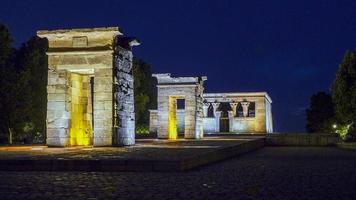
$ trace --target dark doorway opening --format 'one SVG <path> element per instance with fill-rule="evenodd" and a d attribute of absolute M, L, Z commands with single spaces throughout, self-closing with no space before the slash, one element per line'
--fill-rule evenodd
<path fill-rule="evenodd" d="M 221 111 L 220 124 L 220 132 L 229 132 L 230 128 L 229 130 L 229 118 L 228 111 L 232 110 L 229 104 L 224 102 L 225 103 L 221 103 L 219 109 L 217 109 Z"/>

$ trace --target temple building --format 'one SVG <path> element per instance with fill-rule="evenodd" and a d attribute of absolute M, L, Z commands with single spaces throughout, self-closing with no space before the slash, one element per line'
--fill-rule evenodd
<path fill-rule="evenodd" d="M 125 37 L 118 27 L 107 27 L 105 28 L 48 30 L 37 31 L 37 36 L 48 39 L 48 74 L 47 95 L 46 144 L 50 146 L 76 146 L 80 145 L 105 146 L 123 146 L 135 144 L 135 120 L 133 76 L 132 63 L 133 56 L 132 47 L 140 44 L 136 38 Z M 266 92 L 252 93 L 203 93 L 205 77 L 173 77 L 169 74 L 154 74 L 158 82 L 157 110 L 150 110 L 150 132 L 157 132 L 158 138 L 165 139 L 176 139 L 181 132 L 188 139 L 202 139 L 204 134 L 228 132 L 235 133 L 269 133 L 273 131 L 271 105 L 272 101 Z"/>
<path fill-rule="evenodd" d="M 48 95 L 47 112 L 47 129 L 46 142 L 48 146 L 68 146 L 87 145 L 100 146 L 123 145 L 133 145 L 135 141 L 135 129 L 134 98 L 132 68 L 132 47 L 140 44 L 136 38 L 124 37 L 118 27 L 109 27 L 105 28 L 46 30 L 36 32 L 40 38 L 47 38 L 49 46 L 47 53 L 48 57 L 48 80 L 47 91 Z"/>
<path fill-rule="evenodd" d="M 150 132 L 156 132 L 159 138 L 165 138 L 172 139 L 177 138 L 178 134 L 184 134 L 184 138 L 193 138 L 197 139 L 202 138 L 204 134 L 229 133 L 257 133 L 261 134 L 273 132 L 272 111 L 272 100 L 266 92 L 221 93 L 203 93 L 204 88 L 203 84 L 207 77 L 173 77 L 169 74 L 156 74 L 152 76 L 157 77 L 157 97 L 158 110 L 150 110 L 150 122 L 149 126 Z"/>

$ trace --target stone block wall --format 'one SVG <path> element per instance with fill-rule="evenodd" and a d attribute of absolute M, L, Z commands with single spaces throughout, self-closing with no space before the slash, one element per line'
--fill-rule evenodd
<path fill-rule="evenodd" d="M 265 106 L 266 104 L 266 129 L 267 133 L 272 133 L 273 131 L 273 124 L 272 111 L 272 107 L 271 102 L 269 102 L 266 98 Z"/>
<path fill-rule="evenodd" d="M 339 142 L 341 142 L 341 139 L 335 134 L 320 134 L 312 133 L 314 134 L 302 133 L 293 133 L 295 134 L 289 133 L 291 134 L 267 134 L 266 141 L 266 145 L 271 146 L 327 146 L 334 145 Z"/>
<path fill-rule="evenodd" d="M 184 134 L 185 126 L 185 110 L 183 109 L 178 109 L 176 112 L 177 124 L 177 128 L 178 134 Z M 152 133 L 157 133 L 158 119 L 156 118 L 158 118 L 157 114 L 157 110 L 150 110 L 149 121 L 149 132 Z"/>
<path fill-rule="evenodd" d="M 215 133 L 216 131 L 216 119 L 212 117 L 208 118 L 209 117 L 205 117 L 204 119 L 203 117 L 204 128 L 203 126 L 204 130 L 204 133 L 208 133 L 207 134 L 211 133 Z"/>
<path fill-rule="evenodd" d="M 204 130 L 204 120 L 203 122 L 204 114 L 204 108 L 203 110 L 204 104 L 203 94 L 204 90 L 203 83 L 204 80 L 198 80 L 201 82 L 197 85 L 196 90 L 195 96 L 196 102 L 196 111 L 195 122 L 196 120 L 195 128 L 195 132 L 193 136 L 190 136 L 190 138 L 193 138 L 198 139 L 203 138 Z M 188 135 L 187 137 L 189 137 Z"/>
<path fill-rule="evenodd" d="M 69 90 L 70 86 L 70 78 L 69 73 L 65 70 L 56 70 L 52 68 L 48 72 L 48 79 L 47 92 L 48 96 L 47 109 L 47 133 L 46 142 L 48 146 L 70 146 L 70 117 L 71 107 Z"/>
<path fill-rule="evenodd" d="M 94 108 L 94 127 L 93 142 L 94 146 L 112 146 L 112 138 L 113 116 L 113 75 L 112 68 L 103 68 L 101 69 L 95 69 L 94 74 L 94 100 L 93 104 Z"/>
<path fill-rule="evenodd" d="M 157 110 L 149 110 L 150 115 L 149 116 L 149 132 L 152 133 L 157 133 L 158 127 L 158 119 Z"/>
<path fill-rule="evenodd" d="M 265 133 L 267 132 L 266 127 L 266 104 L 265 97 L 258 97 L 254 99 L 255 103 L 255 128 L 254 132 L 261 133 Z"/>
<path fill-rule="evenodd" d="M 117 125 L 117 129 L 115 130 L 114 139 L 115 145 L 131 145 L 135 144 L 135 121 L 134 98 L 134 83 L 132 66 L 132 62 L 133 56 L 131 50 L 121 46 L 116 46 L 115 67 L 115 79 L 116 77 L 115 86 L 116 115 Z"/>
<path fill-rule="evenodd" d="M 255 119 L 233 118 L 232 126 L 231 128 L 232 132 L 243 133 L 252 133 L 256 132 L 255 127 L 256 127 L 255 122 L 256 124 L 256 120 Z"/>

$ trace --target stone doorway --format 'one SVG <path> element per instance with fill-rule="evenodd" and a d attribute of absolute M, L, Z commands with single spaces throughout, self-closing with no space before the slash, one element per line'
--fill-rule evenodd
<path fill-rule="evenodd" d="M 230 128 L 229 127 L 229 120 L 228 113 L 229 112 L 225 111 L 221 113 L 220 124 L 220 132 L 229 132 Z"/>
<path fill-rule="evenodd" d="M 69 74 L 70 78 L 70 82 L 68 90 L 69 101 L 71 108 L 70 116 L 71 114 L 70 125 L 70 146 L 87 146 L 93 144 L 93 107 L 92 88 L 91 79 L 90 75 L 73 72 Z"/>
<path fill-rule="evenodd" d="M 225 102 L 221 102 L 219 107 L 218 109 L 221 113 L 219 121 L 219 131 L 222 132 L 229 132 L 230 130 L 230 126 L 229 111 L 231 111 L 231 107 L 230 107 L 229 103 Z"/>
<path fill-rule="evenodd" d="M 174 140 L 177 139 L 178 135 L 177 124 L 177 97 L 170 96 L 169 99 L 169 111 L 168 119 L 169 123 L 168 134 L 168 139 Z"/>

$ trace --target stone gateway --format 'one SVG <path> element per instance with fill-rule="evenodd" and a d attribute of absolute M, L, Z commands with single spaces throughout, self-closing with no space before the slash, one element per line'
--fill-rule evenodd
<path fill-rule="evenodd" d="M 184 137 L 191 139 L 199 139 L 203 137 L 203 84 L 207 77 L 184 77 L 174 78 L 169 75 L 171 74 L 154 74 L 153 76 L 157 78 L 158 82 L 157 89 L 158 87 L 157 100 L 158 107 L 157 112 L 151 111 L 151 128 L 156 130 L 158 138 L 167 139 L 176 139 L 178 135 L 177 121 L 184 125 Z M 177 99 L 185 99 L 185 112 L 177 117 Z M 153 127 L 153 122 L 155 121 L 155 127 Z M 154 112 L 157 116 L 152 116 Z M 156 121 L 152 120 L 156 117 Z"/>
<path fill-rule="evenodd" d="M 54 30 L 50 31 L 46 30 L 36 32 L 39 37 L 48 39 L 49 46 L 48 53 L 48 80 L 47 91 L 48 95 L 47 112 L 47 135 L 46 142 L 48 146 L 64 146 L 87 145 L 100 146 L 123 145 L 133 145 L 135 141 L 135 123 L 132 66 L 132 47 L 140 44 L 136 38 L 123 37 L 118 27 L 109 27 L 107 28 Z"/>

